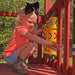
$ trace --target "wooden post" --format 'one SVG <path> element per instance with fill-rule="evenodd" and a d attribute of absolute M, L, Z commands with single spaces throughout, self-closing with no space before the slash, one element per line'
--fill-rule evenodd
<path fill-rule="evenodd" d="M 51 7 L 51 0 L 44 0 L 44 11 L 45 9 L 44 15 L 45 13 L 44 18 L 44 22 L 45 24 L 48 18 L 49 18 L 49 14 L 47 14 Z M 45 53 L 44 56 L 44 63 L 47 63 L 47 59 Z"/>
<path fill-rule="evenodd" d="M 66 4 L 67 3 L 66 5 L 65 3 L 65 11 L 64 16 L 65 14 L 64 21 L 64 75 L 68 75 L 69 62 L 69 39 L 70 35 L 69 37 L 70 29 L 70 0 L 67 0 Z"/>
<path fill-rule="evenodd" d="M 74 0 L 73 5 L 74 3 L 73 8 L 73 64 L 72 71 L 72 75 L 75 75 L 75 0 Z"/>
<path fill-rule="evenodd" d="M 62 8 L 59 8 L 58 11 L 59 12 L 58 15 L 58 38 L 57 36 L 58 39 L 57 40 L 59 41 L 59 45 L 62 45 Z M 57 63 L 57 68 L 60 72 L 61 68 L 61 51 L 58 51 L 57 54 L 57 60 L 58 58 Z"/>
<path fill-rule="evenodd" d="M 47 12 L 50 10 L 51 6 L 51 0 L 44 0 L 44 11 L 45 9 L 44 14 L 45 14 L 44 17 L 44 22 L 46 22 L 49 17 L 50 13 Z"/>
<path fill-rule="evenodd" d="M 43 63 L 42 58 L 42 45 L 38 45 L 38 64 L 39 64 Z M 43 22 L 43 16 L 38 16 L 38 29 L 42 28 Z M 38 36 L 42 38 L 42 34 L 41 34 Z"/>
<path fill-rule="evenodd" d="M 39 45 L 38 43 L 38 57 L 37 58 L 33 58 L 33 55 L 29 57 L 28 63 L 31 64 L 35 64 L 33 63 L 37 64 L 35 63 L 39 64 L 43 63 L 42 58 L 42 45 Z M 42 28 L 43 22 L 44 17 L 42 15 L 38 15 L 37 23 L 38 25 L 38 29 L 41 28 Z M 42 34 L 41 34 L 38 36 L 42 38 Z"/>

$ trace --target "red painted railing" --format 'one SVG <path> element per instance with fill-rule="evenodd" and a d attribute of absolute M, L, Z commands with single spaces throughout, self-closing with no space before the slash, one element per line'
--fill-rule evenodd
<path fill-rule="evenodd" d="M 63 72 L 63 75 L 74 75 L 74 73 L 72 73 L 72 66 L 69 66 L 69 39 L 70 35 L 69 37 L 70 27 L 70 1 L 72 0 L 56 0 L 56 1 L 50 10 L 49 9 L 48 5 L 49 7 L 49 3 L 50 3 L 52 2 L 48 2 L 51 0 L 47 1 L 48 0 L 45 0 L 45 13 L 46 11 L 45 18 L 47 18 L 43 21 L 46 22 L 47 19 L 54 13 L 55 13 L 55 16 L 58 17 L 58 41 L 60 41 L 60 44 L 58 45 L 62 45 L 62 10 L 64 9 L 65 10 L 64 13 L 65 13 L 64 16 L 64 59 L 63 57 L 64 62 L 62 64 L 61 61 L 61 52 L 58 51 L 57 54 L 57 60 L 51 61 L 53 60 L 48 60 L 44 55 L 45 60 L 44 58 L 45 62 L 52 62 L 52 66 L 55 65 L 57 65 L 54 67 L 58 68 L 56 69 Z M 73 65 L 75 65 L 74 62 Z M 75 60 L 74 58 L 73 61 Z"/>
<path fill-rule="evenodd" d="M 42 46 L 40 45 L 38 45 L 38 57 L 37 58 L 33 58 L 33 57 L 32 55 L 29 59 L 29 63 L 35 63 L 39 64 L 37 63 L 42 64 L 40 63 L 48 64 L 50 66 L 55 67 L 58 71 L 62 71 L 63 73 L 63 75 L 74 75 L 74 71 L 73 68 L 75 68 L 75 62 L 74 64 L 75 60 L 74 58 L 75 58 L 74 56 L 73 59 L 73 66 L 69 66 L 69 37 L 70 23 L 70 1 L 72 0 L 56 0 L 56 1 L 52 7 L 50 6 L 51 4 L 51 0 L 44 0 L 45 2 L 44 3 L 45 15 L 44 16 L 40 15 L 39 14 L 37 22 L 38 24 L 38 28 L 42 28 L 42 25 L 45 24 L 45 23 L 52 14 L 55 13 L 55 16 L 58 17 L 58 41 L 60 42 L 59 45 L 62 45 L 62 34 L 63 36 L 62 31 L 62 10 L 64 9 L 65 10 L 64 13 L 65 13 L 64 16 L 64 59 L 63 57 L 64 61 L 65 62 L 61 63 L 61 52 L 58 51 L 57 54 L 57 59 L 53 60 L 53 61 L 50 59 L 46 58 L 46 55 L 44 55 L 43 59 L 42 57 Z M 0 11 L 0 16 L 7 16 L 16 17 L 17 15 L 17 13 L 12 12 L 8 12 Z M 42 37 L 42 34 L 38 35 L 41 37 Z"/>

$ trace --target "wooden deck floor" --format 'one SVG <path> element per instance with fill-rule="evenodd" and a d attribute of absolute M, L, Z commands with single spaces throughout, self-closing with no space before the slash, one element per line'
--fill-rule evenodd
<path fill-rule="evenodd" d="M 30 64 L 31 68 L 32 69 L 28 69 L 28 72 L 30 73 L 26 74 L 22 74 L 25 75 L 62 75 L 59 71 L 58 73 L 55 69 L 51 69 L 53 68 L 46 66 L 48 65 L 40 64 Z M 18 75 L 20 74 L 16 74 L 12 72 L 12 67 L 10 65 L 4 64 L 0 64 L 0 75 Z"/>

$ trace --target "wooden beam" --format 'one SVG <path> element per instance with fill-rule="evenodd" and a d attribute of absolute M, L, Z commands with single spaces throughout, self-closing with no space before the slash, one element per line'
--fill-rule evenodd
<path fill-rule="evenodd" d="M 56 0 L 56 1 L 51 8 L 51 9 L 44 15 L 49 14 L 48 17 L 50 17 L 54 12 L 55 14 L 55 9 L 62 8 L 62 10 L 67 3 L 68 3 L 67 0 Z M 72 0 L 70 0 L 70 1 L 71 1 Z"/>
<path fill-rule="evenodd" d="M 69 39 L 70 35 L 69 37 L 70 29 L 70 0 L 67 0 L 68 4 L 65 6 L 64 19 L 64 75 L 70 75 L 68 74 L 69 62 Z"/>
<path fill-rule="evenodd" d="M 46 23 L 46 22 L 49 18 L 49 14 L 51 13 L 48 13 L 51 7 L 51 0 L 44 0 L 44 4 L 45 2 L 44 7 L 45 12 L 44 15 L 45 13 L 44 18 L 44 23 Z M 44 55 L 44 62 L 45 64 L 49 62 L 47 62 L 48 58 L 47 60 L 45 53 Z"/>
<path fill-rule="evenodd" d="M 58 38 L 57 36 L 58 39 L 57 40 L 59 41 L 59 45 L 62 45 L 62 8 L 59 8 L 58 15 Z M 57 64 L 57 68 L 60 72 L 61 70 L 61 51 L 57 51 L 57 59 L 58 59 Z"/>
<path fill-rule="evenodd" d="M 0 16 L 4 16 L 15 17 L 17 16 L 17 13 L 16 12 L 12 12 L 0 11 Z"/>
<path fill-rule="evenodd" d="M 42 45 L 39 45 L 38 43 L 38 64 L 39 64 L 43 63 L 42 56 Z M 43 22 L 43 17 L 39 16 L 38 17 L 38 29 L 42 28 Z M 42 33 L 38 35 L 38 36 L 42 38 Z"/>

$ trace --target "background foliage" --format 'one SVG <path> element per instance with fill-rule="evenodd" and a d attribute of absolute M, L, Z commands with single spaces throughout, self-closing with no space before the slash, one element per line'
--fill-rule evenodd
<path fill-rule="evenodd" d="M 8 41 L 11 37 L 13 31 L 16 25 L 14 23 L 15 18 L 11 17 L 0 17 L 0 56 L 7 45 L 8 43 Z M 0 0 L 0 11 L 7 11 L 14 12 L 18 12 L 21 7 L 26 5 L 26 1 L 38 1 L 36 0 Z M 72 51 L 71 52 L 72 48 L 71 49 L 72 42 L 72 31 L 73 17 L 73 13 L 72 15 L 73 9 L 72 10 L 73 4 L 73 2 L 71 2 L 71 7 L 70 18 L 71 16 L 70 21 L 70 55 Z M 38 0 L 40 4 L 39 14 L 42 15 L 44 15 L 44 0 Z M 63 26 L 62 31 L 63 35 L 62 35 L 64 38 L 64 9 L 63 12 Z M 55 0 L 51 0 L 52 4 L 51 2 L 51 6 L 54 4 Z M 36 24 L 35 26 L 35 30 L 37 30 L 38 26 Z M 62 39 L 63 41 L 63 38 Z"/>

